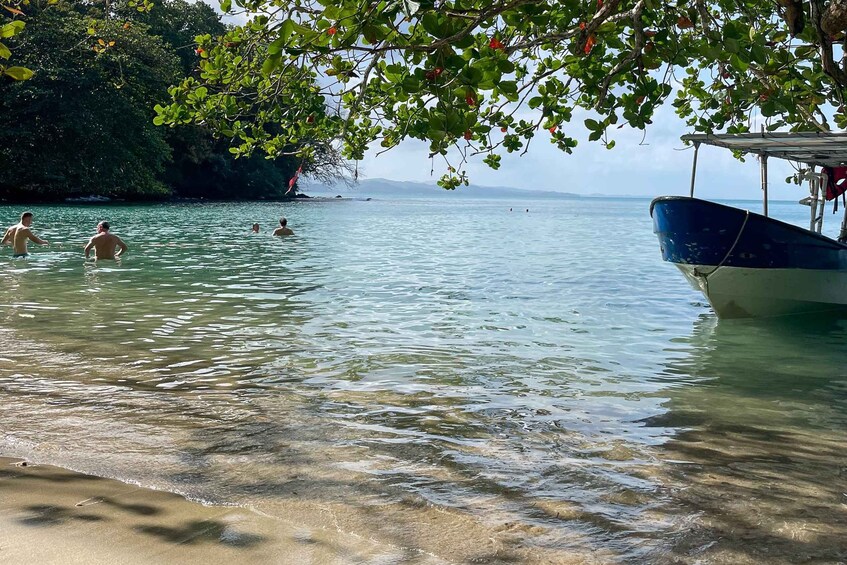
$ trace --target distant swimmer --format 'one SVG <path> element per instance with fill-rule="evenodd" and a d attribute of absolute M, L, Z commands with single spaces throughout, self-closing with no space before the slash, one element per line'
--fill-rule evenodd
<path fill-rule="evenodd" d="M 33 214 L 30 212 L 25 212 L 21 215 L 19 223 L 8 228 L 0 244 L 4 245 L 9 243 L 13 248 L 13 258 L 23 258 L 28 256 L 27 242 L 32 241 L 41 245 L 47 245 L 48 242 L 34 235 L 30 229 L 33 222 Z"/>
<path fill-rule="evenodd" d="M 283 236 L 294 235 L 294 233 L 291 229 L 287 227 L 287 219 L 283 217 L 280 220 L 280 227 L 273 232 L 273 236 Z"/>
<path fill-rule="evenodd" d="M 109 233 L 110 227 L 109 222 L 103 221 L 97 225 L 97 235 L 93 236 L 85 247 L 85 258 L 88 259 L 92 247 L 95 251 L 95 259 L 100 260 L 115 259 L 123 255 L 128 249 L 125 243 L 119 237 Z M 115 248 L 119 248 L 119 252 L 115 253 Z"/>
<path fill-rule="evenodd" d="M 260 227 L 258 223 L 254 223 L 252 226 L 251 231 L 251 233 L 259 233 L 259 231 Z"/>

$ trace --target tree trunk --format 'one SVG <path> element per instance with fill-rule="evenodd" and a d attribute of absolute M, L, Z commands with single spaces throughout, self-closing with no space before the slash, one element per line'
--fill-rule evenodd
<path fill-rule="evenodd" d="M 823 12 L 821 18 L 821 28 L 827 35 L 832 36 L 836 35 L 847 30 L 847 0 L 832 0 Z"/>
<path fill-rule="evenodd" d="M 787 25 L 791 36 L 794 37 L 803 31 L 805 24 L 805 18 L 801 0 L 777 0 L 778 4 L 784 8 L 783 18 Z M 833 0 L 836 1 L 847 1 L 847 0 Z"/>

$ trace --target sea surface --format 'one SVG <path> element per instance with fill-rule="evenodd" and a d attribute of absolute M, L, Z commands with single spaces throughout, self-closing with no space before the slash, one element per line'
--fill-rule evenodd
<path fill-rule="evenodd" d="M 375 540 L 384 549 L 368 556 L 333 547 L 334 562 L 627 563 L 841 563 L 847 555 L 847 322 L 827 319 L 796 322 L 719 321 L 673 266 L 662 262 L 645 199 L 465 200 L 458 198 L 243 204 L 112 206 L 37 206 L 33 230 L 51 243 L 23 261 L 0 255 L 0 453 L 182 494 L 207 503 L 239 505 L 303 526 L 303 544 L 322 531 Z M 104 218 L 131 248 L 120 262 L 85 263 L 81 248 Z M 802 225 L 808 222 L 808 207 L 772 202 L 771 215 Z M 281 214 L 297 234 L 284 240 L 269 235 Z M 0 219 L 12 225 L 21 209 L 2 205 Z M 837 233 L 839 216 L 827 216 L 827 233 Z M 249 235 L 251 223 L 260 222 L 262 233 Z"/>

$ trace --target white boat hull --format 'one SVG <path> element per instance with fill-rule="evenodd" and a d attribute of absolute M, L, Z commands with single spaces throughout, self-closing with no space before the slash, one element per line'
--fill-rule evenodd
<path fill-rule="evenodd" d="M 807 269 L 782 269 L 750 268 L 723 266 L 715 270 L 715 266 L 704 266 L 675 263 L 694 288 L 702 292 L 720 318 L 740 318 L 784 316 L 847 310 L 847 271 Z"/>

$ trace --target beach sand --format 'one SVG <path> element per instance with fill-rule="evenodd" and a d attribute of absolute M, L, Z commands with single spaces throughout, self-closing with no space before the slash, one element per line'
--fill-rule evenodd
<path fill-rule="evenodd" d="M 24 464 L 20 459 L 0 458 L 0 563 L 118 564 L 155 563 L 205 564 L 231 562 L 266 563 L 440 563 L 439 559 L 336 531 L 310 529 L 242 507 L 208 506 L 171 494 L 45 465 Z"/>

